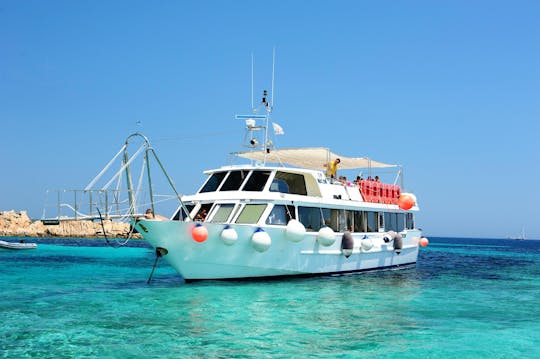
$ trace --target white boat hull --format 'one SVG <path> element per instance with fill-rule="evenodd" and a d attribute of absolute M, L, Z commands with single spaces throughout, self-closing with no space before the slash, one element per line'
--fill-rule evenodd
<path fill-rule="evenodd" d="M 394 250 L 393 243 L 385 243 L 382 237 L 384 233 L 353 233 L 354 244 L 352 253 L 348 258 L 343 254 L 341 249 L 342 233 L 336 233 L 336 242 L 327 248 L 317 241 L 317 232 L 307 232 L 301 242 L 296 243 L 287 239 L 285 227 L 277 226 L 262 228 L 268 234 L 272 243 L 265 252 L 257 252 L 252 243 L 252 235 L 258 227 L 251 225 L 230 225 L 238 233 L 238 239 L 231 245 L 225 244 L 221 237 L 225 224 L 203 223 L 209 233 L 207 239 L 201 243 L 195 241 L 192 237 L 193 222 L 177 221 L 139 220 L 135 227 L 154 248 L 161 247 L 166 249 L 167 253 L 163 258 L 187 281 L 213 279 L 230 279 L 287 276 L 303 276 L 354 272 L 415 264 L 418 256 L 418 241 L 422 233 L 417 230 L 409 230 L 401 233 L 403 237 L 403 246 L 401 250 Z M 367 238 L 371 239 L 373 246 L 369 251 L 362 249 L 361 240 Z"/>

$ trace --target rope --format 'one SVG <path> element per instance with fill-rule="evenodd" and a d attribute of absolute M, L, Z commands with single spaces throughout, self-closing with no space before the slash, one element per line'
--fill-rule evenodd
<path fill-rule="evenodd" d="M 285 207 L 287 213 L 289 217 L 289 219 L 294 219 L 294 218 L 291 214 L 289 208 L 288 204 L 287 206 L 286 204 Z M 291 205 L 294 206 L 294 202 L 291 202 Z"/>
<path fill-rule="evenodd" d="M 149 284 L 151 280 L 158 262 L 159 258 L 160 258 L 164 255 L 168 254 L 168 253 L 167 249 L 160 247 L 156 247 L 155 254 L 156 252 L 156 257 L 149 277 L 147 281 L 147 284 Z"/>
<path fill-rule="evenodd" d="M 131 226 L 131 229 L 126 241 L 125 241 L 121 243 L 119 242 L 115 239 L 116 244 L 111 243 L 108 238 L 105 230 L 103 218 L 101 212 L 97 206 L 96 208 L 100 217 L 100 221 L 105 239 L 108 245 L 116 249 L 125 245 L 131 238 L 134 228 L 135 227 Z"/>
<path fill-rule="evenodd" d="M 322 207 L 319 207 L 321 216 L 322 227 L 323 226 L 327 225 L 325 223 L 325 221 Z"/>

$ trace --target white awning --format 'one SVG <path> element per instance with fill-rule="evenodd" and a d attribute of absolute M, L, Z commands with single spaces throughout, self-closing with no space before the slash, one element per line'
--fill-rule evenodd
<path fill-rule="evenodd" d="M 323 170 L 325 164 L 337 158 L 340 159 L 339 169 L 346 169 L 369 168 L 383 168 L 398 167 L 398 165 L 384 163 L 375 161 L 365 157 L 349 157 L 337 155 L 326 148 L 300 148 L 296 149 L 288 149 L 272 150 L 268 155 L 261 151 L 245 152 L 235 153 L 236 156 L 256 161 L 293 165 L 297 167 L 315 170 Z"/>

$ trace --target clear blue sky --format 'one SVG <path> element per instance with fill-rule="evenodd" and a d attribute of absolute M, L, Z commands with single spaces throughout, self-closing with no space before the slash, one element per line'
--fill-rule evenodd
<path fill-rule="evenodd" d="M 255 57 L 255 90 L 258 100 L 261 89 L 270 87 L 272 48 L 276 47 L 274 118 L 286 131 L 278 140 L 279 147 L 324 146 L 346 156 L 364 156 L 405 166 L 405 186 L 417 195 L 422 210 L 416 221 L 430 236 L 504 237 L 519 234 L 523 226 L 529 238 L 540 238 L 540 1 L 190 1 L 0 1 L 0 210 L 27 210 L 32 217 L 40 217 L 47 189 L 83 188 L 114 155 L 130 132 L 140 131 L 149 137 L 183 194 L 195 191 L 203 179 L 202 171 L 227 163 L 227 153 L 238 150 L 243 136 L 243 124 L 234 120 L 234 114 L 249 112 L 251 99 L 250 90 L 251 52 Z"/>

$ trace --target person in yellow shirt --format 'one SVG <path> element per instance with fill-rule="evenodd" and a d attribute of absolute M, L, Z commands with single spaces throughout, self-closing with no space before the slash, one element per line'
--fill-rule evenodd
<path fill-rule="evenodd" d="M 338 166 L 341 161 L 340 162 L 340 158 L 337 158 L 333 161 L 331 161 L 327 164 L 325 164 L 325 167 L 327 167 L 326 172 L 326 176 L 330 178 L 335 179 L 336 177 Z"/>

